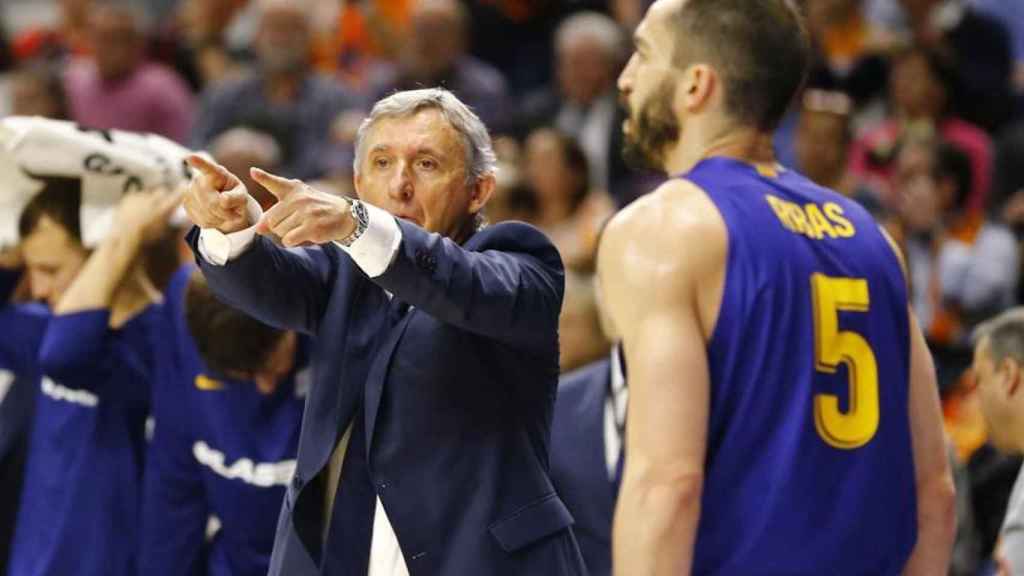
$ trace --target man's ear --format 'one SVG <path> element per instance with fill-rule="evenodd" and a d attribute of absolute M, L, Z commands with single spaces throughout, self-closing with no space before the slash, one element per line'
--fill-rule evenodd
<path fill-rule="evenodd" d="M 677 93 L 677 98 L 681 99 L 682 106 L 688 111 L 694 111 L 705 107 L 711 101 L 718 79 L 714 71 L 710 66 L 703 64 L 695 64 L 685 69 L 680 87 Z"/>
<path fill-rule="evenodd" d="M 496 187 L 496 178 L 494 174 L 486 174 L 476 180 L 475 184 L 471 187 L 471 195 L 469 205 L 469 213 L 476 214 L 480 212 L 491 198 Z"/>
<path fill-rule="evenodd" d="M 1002 384 L 1006 393 L 1007 397 L 1013 397 L 1021 388 L 1021 366 L 1014 358 L 1006 357 L 999 364 L 999 370 L 1004 376 Z"/>
<path fill-rule="evenodd" d="M 362 195 L 361 192 L 363 183 L 362 180 L 362 176 L 360 173 L 356 173 L 353 178 L 353 186 L 356 198 L 362 199 Z"/>

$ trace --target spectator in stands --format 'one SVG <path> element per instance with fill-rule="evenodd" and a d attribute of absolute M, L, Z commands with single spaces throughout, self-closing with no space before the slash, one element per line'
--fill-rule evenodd
<path fill-rule="evenodd" d="M 48 307 L 17 308 L 14 313 L 18 338 L 0 338 L 1 356 L 17 360 L 14 372 L 41 376 L 9 571 L 20 576 L 71 574 L 86 576 L 135 576 L 145 441 L 144 426 L 149 407 L 152 361 L 151 348 L 163 334 L 155 290 L 142 272 L 139 256 L 144 244 L 160 235 L 178 199 L 170 194 L 135 193 L 125 196 L 116 213 L 114 230 L 91 254 L 80 244 L 78 180 L 69 185 L 45 189 L 26 206 L 19 223 L 22 253 L 33 296 L 48 303 Z"/>
<path fill-rule="evenodd" d="M 993 207 L 1002 220 L 1014 233 L 1019 243 L 1024 243 L 1024 168 L 1024 124 L 1018 124 L 1005 132 L 998 143 L 993 174 Z M 1017 303 L 1024 303 L 1024 283 L 1018 283 Z"/>
<path fill-rule="evenodd" d="M 264 576 L 268 571 L 279 510 L 294 470 L 305 392 L 310 383 L 306 360 L 310 349 L 308 339 L 269 327 L 216 300 L 202 277 L 192 266 L 179 269 L 164 295 L 169 330 L 156 351 L 158 366 L 154 392 L 155 429 L 146 466 L 142 540 L 139 573 L 149 576 L 177 576 L 194 573 L 245 576 Z M 206 546 L 208 517 L 216 517 L 218 527 Z"/>
<path fill-rule="evenodd" d="M 257 59 L 255 71 L 243 77 L 209 88 L 204 97 L 192 140 L 193 148 L 207 148 L 216 137 L 231 128 L 242 126 L 271 135 L 281 146 L 281 172 L 287 176 L 301 178 L 315 178 L 324 173 L 332 124 L 342 111 L 362 107 L 362 100 L 330 78 L 317 75 L 309 67 L 311 32 L 310 16 L 304 9 L 303 3 L 286 0 L 257 0 L 259 25 L 254 48 Z"/>
<path fill-rule="evenodd" d="M 527 183 L 535 197 L 538 208 L 532 222 L 544 231 L 559 250 L 567 268 L 583 272 L 593 272 L 598 232 L 616 208 L 606 192 L 592 187 L 587 158 L 579 144 L 571 137 L 550 128 L 541 128 L 533 132 L 526 141 L 524 170 Z"/>
<path fill-rule="evenodd" d="M 1024 309 L 1014 308 L 979 326 L 974 336 L 975 346 L 972 372 L 982 411 L 987 422 L 991 442 L 998 450 L 1017 455 L 1024 453 L 1024 361 Z M 1000 575 L 1015 575 L 1024 572 L 1024 474 L 1019 474 L 1007 505 L 996 555 Z"/>
<path fill-rule="evenodd" d="M 375 101 L 397 91 L 438 86 L 448 89 L 474 110 L 484 123 L 499 133 L 507 124 L 508 114 L 507 89 L 505 79 L 497 69 L 467 54 L 469 18 L 466 8 L 459 0 L 420 0 L 411 7 L 408 34 L 400 49 L 396 66 L 381 71 L 379 79 L 371 83 L 370 94 Z"/>
<path fill-rule="evenodd" d="M 31 27 L 14 36 L 12 40 L 12 50 L 17 61 L 25 61 L 35 59 L 57 59 L 66 56 L 81 56 L 90 53 L 90 43 L 88 39 L 88 21 L 94 0 L 58 0 L 59 22 L 55 28 L 39 27 Z"/>
<path fill-rule="evenodd" d="M 949 102 L 951 112 L 991 132 L 997 132 L 1010 116 L 1013 104 L 1011 82 L 1013 68 L 1011 39 L 1003 23 L 981 12 L 964 0 L 899 0 L 906 14 L 911 34 L 915 42 L 933 53 L 952 74 Z"/>
<path fill-rule="evenodd" d="M 233 23 L 239 22 L 246 0 L 182 0 L 175 8 L 165 24 L 157 29 L 151 40 L 150 49 L 154 58 L 174 68 L 189 84 L 193 91 L 200 92 L 204 87 L 211 86 L 238 72 L 242 61 L 251 58 L 250 54 L 230 39 Z"/>
<path fill-rule="evenodd" d="M 816 61 L 809 75 L 809 85 L 825 89 L 845 92 L 860 107 L 881 94 L 885 86 L 887 70 L 884 53 L 892 43 L 891 37 L 865 19 L 860 0 L 806 0 L 806 7 L 808 28 L 816 47 Z"/>
<path fill-rule="evenodd" d="M 279 172 L 282 157 L 281 147 L 271 135 L 243 127 L 235 127 L 222 133 L 209 146 L 212 156 L 222 165 L 233 173 L 238 174 L 243 183 L 265 211 L 277 201 L 274 197 L 251 179 L 250 168 L 255 167 L 273 173 Z"/>
<path fill-rule="evenodd" d="M 977 321 L 1013 303 L 1019 267 L 1019 252 L 1014 238 L 1008 229 L 985 218 L 981 213 L 966 211 L 966 200 L 972 177 L 970 160 L 954 145 L 938 141 L 913 139 L 905 142 L 898 158 L 896 182 L 901 204 L 900 214 L 905 230 L 905 249 L 912 292 L 911 301 L 926 334 L 933 343 L 952 344 L 963 342 Z"/>
<path fill-rule="evenodd" d="M 890 77 L 890 110 L 888 118 L 868 130 L 855 141 L 851 155 L 851 170 L 878 192 L 887 207 L 894 208 L 897 200 L 892 193 L 892 169 L 902 141 L 908 137 L 930 137 L 934 135 L 957 146 L 965 152 L 971 160 L 973 177 L 966 206 L 970 211 L 979 211 L 983 209 L 990 184 L 990 174 L 992 162 L 992 146 L 990 137 L 980 128 L 949 113 L 948 102 L 949 71 L 935 54 L 917 46 L 894 57 Z"/>
<path fill-rule="evenodd" d="M 54 65 L 46 63 L 39 63 L 20 68 L 13 73 L 10 84 L 11 104 L 11 115 L 40 116 L 53 119 L 68 119 L 69 115 L 68 104 L 62 77 Z"/>
<path fill-rule="evenodd" d="M 852 140 L 851 115 L 853 111 L 853 102 L 845 93 L 812 89 L 805 92 L 801 100 L 800 114 L 795 143 L 795 148 L 799 170 L 817 184 L 853 197 L 857 191 L 857 180 L 848 170 L 849 151 Z"/>
<path fill-rule="evenodd" d="M 150 132 L 162 135 L 178 142 L 185 142 L 191 126 L 193 113 L 193 97 L 184 81 L 168 67 L 145 61 L 145 16 L 139 9 L 121 0 L 98 0 L 89 13 L 88 36 L 94 54 L 73 61 L 69 64 L 65 80 L 72 119 L 91 128 Z"/>
<path fill-rule="evenodd" d="M 621 158 L 621 129 L 623 114 L 617 104 L 616 77 L 624 61 L 625 45 L 622 32 L 614 20 L 602 14 L 591 12 L 581 12 L 570 16 L 561 23 L 556 32 L 555 64 L 556 86 L 528 96 L 522 106 L 520 122 L 524 132 L 543 125 L 553 125 L 578 140 L 588 159 L 590 166 L 590 179 L 593 185 L 619 195 L 615 187 L 609 185 L 626 171 L 625 165 Z"/>

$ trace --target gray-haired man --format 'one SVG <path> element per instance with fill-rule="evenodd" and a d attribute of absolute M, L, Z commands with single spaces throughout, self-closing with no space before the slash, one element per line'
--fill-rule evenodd
<path fill-rule="evenodd" d="M 186 209 L 200 229 L 189 236 L 211 288 L 222 298 L 269 324 L 316 335 L 315 382 L 307 404 L 295 478 L 286 495 L 270 574 L 415 575 L 563 575 L 583 573 L 582 559 L 570 528 L 573 519 L 555 493 L 548 476 L 549 433 L 558 369 L 557 323 L 563 290 L 563 269 L 557 251 L 541 233 L 523 224 L 501 224 L 482 229 L 480 212 L 494 189 L 494 155 L 486 128 L 473 113 L 447 91 L 431 89 L 397 93 L 377 103 L 358 133 L 355 186 L 360 199 L 352 201 L 322 193 L 302 183 L 253 170 L 253 178 L 279 199 L 264 215 L 234 175 L 197 157 L 191 161 L 200 172 L 187 195 Z M 332 452 L 342 464 L 331 515 L 322 512 Z"/>
<path fill-rule="evenodd" d="M 982 412 L 988 425 L 990 443 L 999 450 L 1014 454 L 1024 453 L 1024 308 L 1014 308 L 977 327 L 974 335 L 975 345 L 973 367 L 973 380 L 980 402 Z M 996 553 L 1001 575 L 1024 575 L 1024 472 L 1021 472 L 1011 493 Z"/>

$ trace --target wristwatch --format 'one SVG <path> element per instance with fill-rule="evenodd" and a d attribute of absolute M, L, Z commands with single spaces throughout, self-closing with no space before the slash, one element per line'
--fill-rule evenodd
<path fill-rule="evenodd" d="M 348 199 L 350 212 L 352 218 L 356 224 L 356 226 L 352 233 L 337 242 L 345 247 L 351 247 L 352 244 L 361 237 L 366 230 L 369 224 L 369 217 L 365 206 L 359 199 Z"/>

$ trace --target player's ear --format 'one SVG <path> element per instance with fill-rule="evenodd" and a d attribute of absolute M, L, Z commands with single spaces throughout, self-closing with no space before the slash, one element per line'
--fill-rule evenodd
<path fill-rule="evenodd" d="M 715 86 L 718 80 L 715 71 L 708 65 L 699 63 L 690 66 L 683 72 L 681 83 L 676 95 L 681 98 L 683 107 L 687 110 L 693 110 L 701 108 L 707 104 L 710 99 Z"/>
<path fill-rule="evenodd" d="M 1006 391 L 1007 397 L 1011 397 L 1020 391 L 1021 379 L 1021 374 L 1020 365 L 1014 358 L 1006 357 L 1000 363 L 999 368 L 1003 375 L 1003 385 Z"/>

